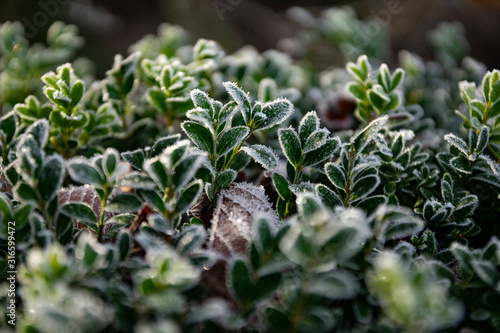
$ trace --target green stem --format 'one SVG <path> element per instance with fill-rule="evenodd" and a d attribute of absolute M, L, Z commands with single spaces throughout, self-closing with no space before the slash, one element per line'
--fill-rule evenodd
<path fill-rule="evenodd" d="M 102 236 L 103 238 L 104 221 L 105 213 L 105 208 L 107 200 L 107 194 L 101 201 L 101 209 L 99 221 L 98 226 L 98 231 L 97 238 L 98 242 L 102 242 L 103 241 Z"/>
<path fill-rule="evenodd" d="M 297 166 L 294 166 L 295 172 L 294 178 L 292 181 L 292 185 L 296 184 L 301 180 L 303 172 L 303 168 L 302 164 L 303 158 L 301 155 L 301 158 Z M 294 202 L 292 201 L 293 199 L 293 194 L 286 202 L 285 207 L 284 218 L 288 217 L 293 206 Z"/>
<path fill-rule="evenodd" d="M 224 166 L 223 170 L 222 171 L 226 170 L 230 165 L 234 159 L 236 155 L 240 152 L 240 150 L 243 145 L 253 132 L 254 131 L 253 128 L 250 127 L 249 133 L 248 134 L 237 147 L 234 148 L 230 157 L 228 161 Z"/>
<path fill-rule="evenodd" d="M 352 174 L 351 174 L 354 167 L 354 162 L 357 154 L 356 153 L 352 146 L 351 147 L 351 148 L 347 154 L 348 162 L 347 182 L 345 187 L 345 191 L 346 195 L 344 201 L 344 203 L 345 207 L 349 207 L 350 203 L 351 192 L 352 182 Z"/>

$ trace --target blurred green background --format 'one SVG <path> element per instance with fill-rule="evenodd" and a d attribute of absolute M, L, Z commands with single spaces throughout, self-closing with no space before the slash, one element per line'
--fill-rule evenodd
<path fill-rule="evenodd" d="M 101 78 L 110 66 L 116 53 L 126 54 L 130 45 L 147 34 L 154 34 L 158 25 L 163 22 L 181 25 L 191 32 L 195 39 L 200 37 L 218 40 L 229 53 L 246 44 L 254 45 L 260 51 L 277 47 L 279 40 L 293 36 L 298 28 L 285 13 L 291 6 L 302 6 L 315 13 L 332 6 L 352 5 L 361 18 L 379 19 L 391 25 L 392 51 L 407 49 L 425 57 L 430 57 L 426 32 L 435 27 L 439 21 L 461 21 L 465 27 L 471 47 L 471 55 L 486 64 L 488 68 L 500 68 L 500 0 L 448 0 L 444 1 L 430 0 L 391 0 L 387 1 L 369 0 L 347 1 L 295 0 L 170 0 L 72 0 L 0 0 L 0 22 L 22 20 L 31 41 L 42 41 L 51 22 L 58 20 L 77 25 L 87 42 L 79 55 L 92 59 L 96 64 L 96 75 Z M 392 14 L 388 11 L 393 7 Z"/>

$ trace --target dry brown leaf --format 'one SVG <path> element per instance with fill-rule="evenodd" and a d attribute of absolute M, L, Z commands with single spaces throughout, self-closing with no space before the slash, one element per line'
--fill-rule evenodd
<path fill-rule="evenodd" d="M 255 217 L 261 214 L 266 215 L 270 221 L 277 223 L 278 217 L 265 193 L 264 188 L 247 183 L 233 183 L 230 187 L 220 192 L 218 199 L 214 216 L 212 220 L 212 224 L 209 241 L 210 247 L 218 253 L 227 258 L 237 255 L 245 255 L 248 243 L 251 239 L 253 234 L 253 224 Z"/>

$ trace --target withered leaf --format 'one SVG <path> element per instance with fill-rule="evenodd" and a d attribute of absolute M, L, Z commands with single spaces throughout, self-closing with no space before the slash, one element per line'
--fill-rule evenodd
<path fill-rule="evenodd" d="M 212 220 L 212 226 L 210 234 L 209 244 L 211 248 L 226 258 L 236 255 L 245 255 L 247 246 L 253 234 L 253 223 L 256 216 L 263 214 L 273 223 L 277 224 L 278 218 L 263 188 L 247 183 L 233 183 L 230 187 L 220 192 L 218 199 L 214 216 Z"/>

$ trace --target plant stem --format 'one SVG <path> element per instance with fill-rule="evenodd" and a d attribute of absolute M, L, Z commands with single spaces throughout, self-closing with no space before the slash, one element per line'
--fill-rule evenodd
<path fill-rule="evenodd" d="M 105 212 L 105 208 L 107 200 L 107 195 L 105 195 L 103 199 L 101 201 L 101 209 L 99 221 L 98 225 L 98 229 L 97 238 L 98 242 L 102 242 L 104 223 Z"/>

